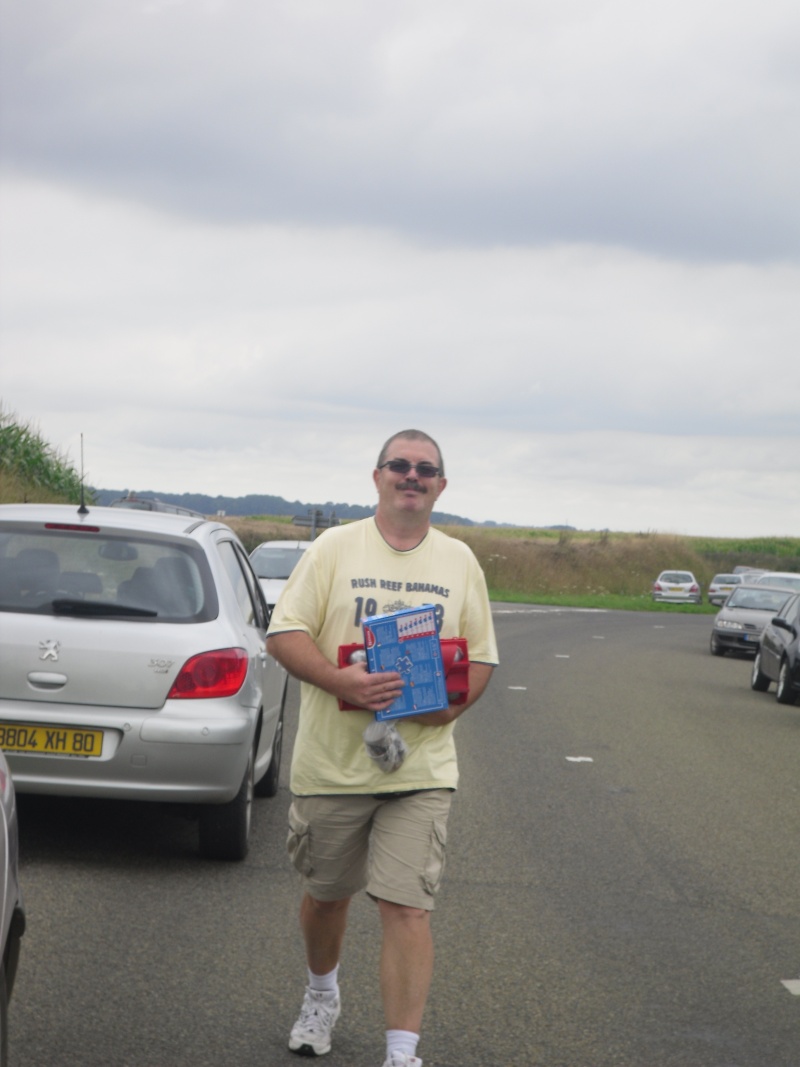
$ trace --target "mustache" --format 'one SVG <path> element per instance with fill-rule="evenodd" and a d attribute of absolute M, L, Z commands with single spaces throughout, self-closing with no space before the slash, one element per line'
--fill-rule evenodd
<path fill-rule="evenodd" d="M 408 489 L 417 491 L 423 493 L 427 493 L 427 488 L 414 479 L 407 479 L 397 485 L 398 490 L 404 490 Z"/>

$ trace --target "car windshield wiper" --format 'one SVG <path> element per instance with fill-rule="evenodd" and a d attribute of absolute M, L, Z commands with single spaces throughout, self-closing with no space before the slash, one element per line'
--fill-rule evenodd
<path fill-rule="evenodd" d="M 154 610 L 108 602 L 89 601 L 70 598 L 57 598 L 52 601 L 52 610 L 54 614 L 63 614 L 81 616 L 123 616 L 152 618 L 158 616 L 158 612 Z"/>

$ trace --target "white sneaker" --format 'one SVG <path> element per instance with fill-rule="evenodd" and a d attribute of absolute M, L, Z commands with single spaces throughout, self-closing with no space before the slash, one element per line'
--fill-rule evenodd
<path fill-rule="evenodd" d="M 404 1053 L 394 1052 L 390 1058 L 386 1060 L 384 1067 L 422 1067 L 422 1060 L 415 1056 L 411 1056 Z"/>
<path fill-rule="evenodd" d="M 340 1000 L 338 992 L 316 991 L 307 986 L 300 1014 L 291 1031 L 288 1048 L 292 1051 L 302 1056 L 319 1056 L 328 1053 L 331 1048 L 331 1035 L 341 1010 Z"/>

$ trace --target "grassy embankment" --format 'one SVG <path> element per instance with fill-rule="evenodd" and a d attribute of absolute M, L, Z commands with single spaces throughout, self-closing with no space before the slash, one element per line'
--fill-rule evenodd
<path fill-rule="evenodd" d="M 672 612 L 713 613 L 718 609 L 711 606 L 653 604 L 649 594 L 654 579 L 663 568 L 691 569 L 705 589 L 716 573 L 728 571 L 738 564 L 800 572 L 800 538 L 716 539 L 649 533 L 572 532 L 537 529 L 470 527 L 441 527 L 469 544 L 482 564 L 493 601 Z M 262 541 L 296 536 L 304 539 L 309 533 L 272 517 L 238 519 L 232 517 L 227 520 L 250 550 Z"/>
<path fill-rule="evenodd" d="M 800 571 L 800 538 L 716 539 L 652 533 L 575 532 L 516 528 L 454 527 L 442 527 L 450 535 L 464 540 L 472 548 L 485 571 L 492 599 L 496 601 L 675 612 L 714 612 L 711 606 L 653 605 L 649 593 L 653 580 L 663 568 L 691 569 L 705 589 L 713 576 L 741 564 L 788 571 Z M 78 503 L 80 498 L 80 476 L 71 464 L 48 445 L 37 432 L 0 410 L 0 503 L 28 501 Z M 261 541 L 293 537 L 308 538 L 309 530 L 293 526 L 288 517 L 227 518 L 228 524 L 239 534 L 249 552 Z"/>
<path fill-rule="evenodd" d="M 0 503 L 35 502 L 47 502 L 80 503 L 80 474 L 69 461 L 50 446 L 32 426 L 24 424 L 0 407 Z"/>

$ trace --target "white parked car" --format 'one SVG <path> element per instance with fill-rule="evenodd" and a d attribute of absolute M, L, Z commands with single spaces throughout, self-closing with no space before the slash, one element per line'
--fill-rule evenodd
<path fill-rule="evenodd" d="M 702 596 L 700 586 L 692 572 L 680 570 L 661 571 L 652 588 L 652 600 L 659 602 L 690 603 L 701 604 Z"/>
<path fill-rule="evenodd" d="M 262 543 L 254 549 L 250 555 L 250 561 L 259 580 L 268 605 L 273 608 L 291 573 L 302 557 L 303 553 L 310 545 L 311 541 L 295 540 L 276 540 Z"/>
<path fill-rule="evenodd" d="M 758 584 L 765 584 L 774 587 L 786 588 L 794 592 L 800 592 L 800 574 L 789 572 L 773 572 L 761 573 L 757 578 L 751 580 Z"/>
<path fill-rule="evenodd" d="M 273 795 L 278 788 L 287 674 L 266 651 L 267 607 L 244 547 L 230 528 L 216 521 L 151 511 L 59 505 L 0 505 L 0 650 L 3 682 L 0 688 L 0 747 L 5 749 L 18 792 L 141 799 L 190 805 L 199 817 L 200 851 L 209 858 L 241 860 L 247 852 L 253 795 Z"/>
<path fill-rule="evenodd" d="M 708 587 L 707 597 L 709 604 L 722 604 L 737 585 L 742 584 L 745 577 L 743 574 L 719 574 L 714 576 Z"/>

